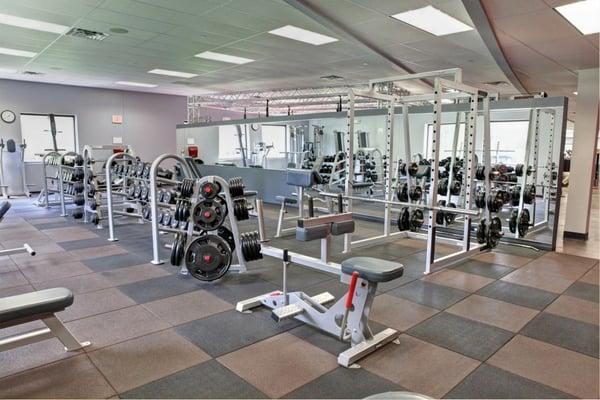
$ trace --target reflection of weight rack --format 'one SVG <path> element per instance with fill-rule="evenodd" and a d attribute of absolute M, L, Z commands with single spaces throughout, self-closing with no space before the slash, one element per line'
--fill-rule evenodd
<path fill-rule="evenodd" d="M 61 206 L 61 216 L 68 216 L 66 208 L 67 204 L 77 204 L 79 198 L 76 192 L 76 183 L 83 181 L 83 160 L 80 155 L 74 152 L 69 152 L 61 153 L 57 151 L 48 151 L 42 158 L 43 191 L 39 195 L 35 204 L 38 206 L 43 206 L 47 208 L 57 205 Z M 50 199 L 51 196 L 55 198 Z"/>
<path fill-rule="evenodd" d="M 150 172 L 150 182 L 151 216 L 153 239 L 153 264 L 162 264 L 158 251 L 159 247 L 158 238 L 159 232 L 175 234 L 171 247 L 171 263 L 178 266 L 185 262 L 180 270 L 180 274 L 190 274 L 197 279 L 208 281 L 218 279 L 230 270 L 246 272 L 246 262 L 261 258 L 258 233 L 240 233 L 237 222 L 250 218 L 242 178 L 233 178 L 228 181 L 218 176 L 208 176 L 197 179 L 192 178 L 188 167 L 179 156 L 171 154 L 163 154 L 153 162 Z M 157 172 L 161 164 L 169 159 L 181 162 L 183 173 L 188 177 L 180 181 L 157 176 Z M 169 186 L 168 190 L 159 190 L 161 184 Z M 232 264 L 234 251 L 237 264 Z M 224 225 L 226 221 L 230 222 L 228 228 Z"/>

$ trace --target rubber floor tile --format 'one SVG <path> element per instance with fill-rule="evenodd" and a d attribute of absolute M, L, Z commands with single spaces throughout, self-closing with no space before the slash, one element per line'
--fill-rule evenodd
<path fill-rule="evenodd" d="M 512 333 L 486 324 L 464 318 L 446 312 L 442 312 L 409 330 L 408 333 L 423 340 L 451 350 L 472 358 L 483 361 L 489 357 L 512 338 Z"/>
<path fill-rule="evenodd" d="M 599 303 L 592 302 L 567 295 L 563 295 L 558 298 L 543 311 L 547 312 L 565 317 L 574 319 L 592 324 L 598 325 L 600 312 Z"/>
<path fill-rule="evenodd" d="M 204 290 L 198 290 L 191 292 L 150 302 L 144 304 L 145 307 L 158 316 L 172 325 L 179 325 L 194 320 L 203 318 L 214 314 L 233 309 L 233 305 L 224 301 L 208 292 Z"/>
<path fill-rule="evenodd" d="M 384 294 L 375 298 L 369 318 L 371 320 L 400 331 L 405 331 L 439 312 L 438 310 L 403 299 Z"/>
<path fill-rule="evenodd" d="M 583 282 L 576 282 L 567 289 L 564 293 L 565 294 L 585 300 L 600 303 L 600 297 L 599 286 Z"/>
<path fill-rule="evenodd" d="M 506 266 L 513 268 L 520 268 L 533 260 L 531 258 L 510 254 L 491 251 L 493 252 L 486 252 L 477 256 L 473 257 L 474 259 L 488 263 Z"/>
<path fill-rule="evenodd" d="M 515 270 L 514 268 L 508 267 L 503 265 L 495 264 L 491 264 L 486 262 L 475 260 L 469 260 L 453 267 L 454 270 L 477 275 L 485 277 L 494 279 L 498 279 L 502 277 Z"/>
<path fill-rule="evenodd" d="M 85 260 L 84 264 L 96 272 L 101 272 L 117 268 L 127 267 L 129 266 L 145 264 L 148 260 L 140 256 L 129 253 L 113 255 Z"/>
<path fill-rule="evenodd" d="M 149 264 L 136 265 L 128 267 L 119 268 L 102 272 L 99 274 L 116 286 L 123 285 L 159 277 L 170 276 L 171 274 L 164 268 L 148 263 Z"/>
<path fill-rule="evenodd" d="M 82 263 L 77 261 L 63 262 L 65 263 L 31 265 L 27 267 L 19 267 L 28 280 L 33 283 L 42 282 L 81 275 L 92 273 L 93 271 Z"/>
<path fill-rule="evenodd" d="M 520 306 L 487 297 L 474 294 L 447 309 L 447 312 L 513 332 L 517 332 L 538 314 L 538 310 Z"/>
<path fill-rule="evenodd" d="M 464 291 L 419 280 L 407 284 L 386 293 L 388 295 L 392 295 L 398 297 L 436 309 L 444 309 L 461 300 L 470 294 Z"/>
<path fill-rule="evenodd" d="M 76 276 L 34 283 L 36 290 L 41 290 L 56 287 L 65 287 L 71 290 L 75 295 L 108 288 L 116 285 L 101 275 L 96 273 L 87 273 L 89 274 L 78 275 Z"/>
<path fill-rule="evenodd" d="M 489 284 L 495 280 L 493 279 L 482 276 L 450 269 L 445 269 L 426 276 L 421 280 L 469 292 L 474 292 Z"/>
<path fill-rule="evenodd" d="M 85 355 L 79 355 L 68 359 L 29 370 L 0 380 L 0 396 L 4 398 L 93 398 L 108 398 L 116 393 L 102 375 Z"/>
<path fill-rule="evenodd" d="M 183 277 L 171 275 L 140 281 L 119 286 L 119 289 L 128 296 L 140 304 L 181 294 L 198 290 L 200 285 L 197 280 L 191 277 Z"/>
<path fill-rule="evenodd" d="M 523 336 L 518 335 L 489 359 L 487 363 L 502 369 L 546 385 L 576 397 L 592 399 L 599 397 L 598 382 L 599 371 L 598 359 L 560 347 Z"/>
<path fill-rule="evenodd" d="M 136 305 L 136 303 L 116 288 L 110 288 L 82 294 L 75 295 L 73 304 L 65 310 L 57 314 L 61 321 L 66 322 L 112 311 Z"/>
<path fill-rule="evenodd" d="M 95 351 L 89 354 L 91 359 L 116 390 L 120 393 L 164 377 L 211 359 L 208 355 L 171 330 L 166 330 L 127 341 Z"/>
<path fill-rule="evenodd" d="M 257 389 L 213 359 L 195 366 L 149 383 L 121 394 L 120 397 L 124 399 L 148 398 L 149 399 L 162 398 L 185 399 L 205 398 L 218 399 L 249 399 L 266 398 L 266 396 Z"/>
<path fill-rule="evenodd" d="M 278 335 L 225 355 L 217 360 L 222 364 L 271 398 L 281 397 L 330 371 L 338 367 L 336 357 L 318 348 L 295 336 L 287 333 Z"/>
<path fill-rule="evenodd" d="M 378 375 L 401 386 L 407 390 L 437 398 L 441 397 L 460 382 L 481 363 L 454 352 L 407 335 L 400 335 L 398 344 L 389 344 L 379 349 L 361 361 L 360 365 L 368 371 Z"/>
<path fill-rule="evenodd" d="M 100 247 L 105 246 L 110 243 L 105 238 L 101 237 L 96 237 L 89 239 L 84 239 L 69 241 L 65 241 L 58 243 L 62 248 L 66 250 L 74 250 L 85 249 L 95 247 Z"/>
<path fill-rule="evenodd" d="M 521 332 L 521 334 L 530 337 L 575 351 L 597 358 L 599 355 L 599 334 L 598 325 L 575 320 L 544 312 L 542 312 L 528 324 Z"/>
<path fill-rule="evenodd" d="M 477 294 L 514 304 L 539 310 L 543 309 L 558 297 L 557 294 L 542 290 L 530 287 L 502 281 L 496 281 L 477 292 Z"/>
<path fill-rule="evenodd" d="M 487 364 L 483 364 L 472 373 L 453 389 L 443 397 L 445 398 L 462 399 L 547 399 L 553 398 L 560 399 L 573 397 L 565 393 L 547 386 L 500 369 Z"/>
<path fill-rule="evenodd" d="M 311 399 L 351 399 L 349 398 L 361 399 L 379 393 L 405 391 L 402 387 L 363 369 L 350 369 L 339 367 L 338 368 L 322 376 L 286 395 L 284 398 Z"/>

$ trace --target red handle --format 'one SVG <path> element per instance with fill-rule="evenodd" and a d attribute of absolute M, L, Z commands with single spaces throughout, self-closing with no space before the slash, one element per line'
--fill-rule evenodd
<path fill-rule="evenodd" d="M 355 270 L 352 274 L 348 294 L 346 298 L 346 302 L 345 307 L 346 309 L 350 309 L 352 306 L 354 293 L 356 288 L 357 281 L 359 276 L 359 273 Z"/>

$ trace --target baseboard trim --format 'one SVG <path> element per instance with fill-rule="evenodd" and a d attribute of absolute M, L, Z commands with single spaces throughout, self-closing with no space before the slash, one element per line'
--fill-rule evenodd
<path fill-rule="evenodd" d="M 589 234 L 590 233 L 582 233 L 576 232 L 564 231 L 563 237 L 566 238 L 571 239 L 588 240 Z"/>

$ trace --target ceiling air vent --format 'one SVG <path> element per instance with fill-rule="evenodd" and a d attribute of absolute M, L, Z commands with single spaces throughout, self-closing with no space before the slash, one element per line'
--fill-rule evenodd
<path fill-rule="evenodd" d="M 26 75 L 42 75 L 45 73 L 40 72 L 25 70 L 27 71 L 23 71 L 23 74 Z"/>
<path fill-rule="evenodd" d="M 319 78 L 323 80 L 336 81 L 343 80 L 345 79 L 341 76 L 335 75 L 327 75 L 326 76 L 322 76 Z"/>
<path fill-rule="evenodd" d="M 66 35 L 76 37 L 88 39 L 97 41 L 101 41 L 108 37 L 109 35 L 105 33 L 93 31 L 88 30 L 80 28 L 73 28 L 67 32 Z"/>

